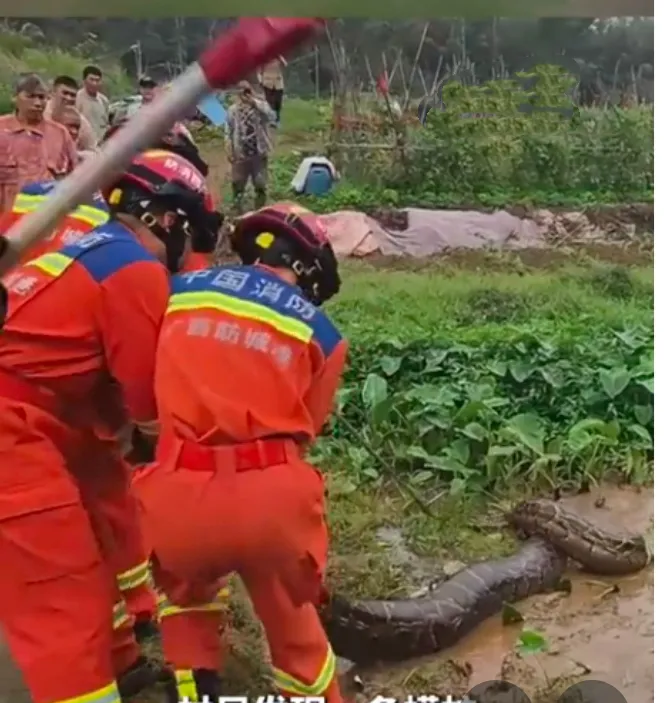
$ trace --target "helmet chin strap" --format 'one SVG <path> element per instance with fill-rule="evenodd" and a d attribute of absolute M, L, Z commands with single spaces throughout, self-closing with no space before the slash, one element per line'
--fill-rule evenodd
<path fill-rule="evenodd" d="M 171 273 L 178 273 L 180 266 L 185 247 L 186 236 L 183 232 L 181 236 L 167 230 L 147 208 L 149 204 L 149 200 L 143 200 L 130 205 L 126 209 L 127 212 L 135 217 L 154 235 L 164 244 L 166 251 L 166 266 Z"/>

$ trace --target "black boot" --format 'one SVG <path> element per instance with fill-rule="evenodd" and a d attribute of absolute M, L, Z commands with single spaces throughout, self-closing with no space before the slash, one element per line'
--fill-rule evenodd
<path fill-rule="evenodd" d="M 132 666 L 117 677 L 117 683 L 119 692 L 122 698 L 135 696 L 142 691 L 158 684 L 169 683 L 173 677 L 172 671 L 165 665 L 151 660 L 141 655 Z"/>
<path fill-rule="evenodd" d="M 137 620 L 133 627 L 133 632 L 139 646 L 141 646 L 160 637 L 160 632 L 157 624 L 151 619 L 145 620 Z"/>
<path fill-rule="evenodd" d="M 265 206 L 267 199 L 267 194 L 265 188 L 255 188 L 254 205 L 255 210 L 258 210 Z"/>
<path fill-rule="evenodd" d="M 222 698 L 222 688 L 220 675 L 217 671 L 205 669 L 193 669 L 193 676 L 196 688 L 196 693 L 199 700 L 204 700 L 207 695 L 210 701 L 216 701 Z M 184 690 L 182 693 L 178 690 L 175 674 L 171 671 L 171 677 L 169 682 L 165 688 L 167 699 L 167 703 L 181 703 L 185 694 Z"/>

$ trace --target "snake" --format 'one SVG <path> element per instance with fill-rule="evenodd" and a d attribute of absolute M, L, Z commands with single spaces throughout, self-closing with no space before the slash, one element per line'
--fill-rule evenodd
<path fill-rule="evenodd" d="M 389 600 L 350 600 L 336 593 L 329 595 L 318 611 L 331 645 L 336 654 L 361 666 L 398 662 L 439 652 L 453 646 L 486 619 L 502 610 L 504 606 L 559 587 L 569 559 L 579 563 L 588 571 L 599 575 L 620 576 L 640 571 L 649 564 L 650 554 L 644 536 L 613 534 L 600 528 L 553 500 L 538 499 L 521 502 L 506 515 L 508 523 L 524 541 L 518 552 L 512 556 L 475 563 L 428 590 L 424 596 Z"/>

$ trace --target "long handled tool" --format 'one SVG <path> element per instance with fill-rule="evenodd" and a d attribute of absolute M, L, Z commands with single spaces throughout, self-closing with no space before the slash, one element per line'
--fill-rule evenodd
<path fill-rule="evenodd" d="M 243 77 L 304 41 L 325 25 L 323 20 L 310 18 L 247 18 L 241 20 L 228 32 L 220 36 L 198 61 L 172 83 L 171 88 L 152 104 L 147 106 L 134 116 L 127 125 L 108 141 L 98 156 L 83 163 L 57 187 L 41 207 L 21 220 L 7 232 L 4 242 L 0 239 L 0 275 L 5 274 L 19 259 L 24 251 L 49 233 L 58 220 L 88 198 L 115 174 L 125 168 L 136 153 L 145 148 L 159 135 L 166 131 L 202 98 L 213 90 L 226 87 L 235 83 Z"/>

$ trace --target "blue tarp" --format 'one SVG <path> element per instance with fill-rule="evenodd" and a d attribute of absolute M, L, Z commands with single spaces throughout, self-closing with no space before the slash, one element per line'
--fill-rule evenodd
<path fill-rule="evenodd" d="M 227 115 L 226 110 L 221 102 L 213 92 L 199 102 L 197 106 L 199 111 L 209 119 L 212 124 L 218 127 L 225 125 Z"/>

